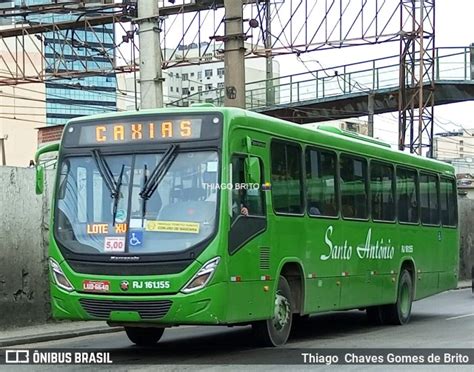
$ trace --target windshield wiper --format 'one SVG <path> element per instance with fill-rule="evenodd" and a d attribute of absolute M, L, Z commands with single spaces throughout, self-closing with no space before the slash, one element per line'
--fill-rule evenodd
<path fill-rule="evenodd" d="M 99 150 L 92 150 L 92 154 L 98 170 L 102 177 L 106 185 L 110 192 L 111 197 L 114 201 L 113 210 L 113 227 L 115 224 L 115 218 L 117 210 L 118 201 L 120 194 L 120 187 L 121 187 L 124 170 L 125 165 L 123 163 L 119 177 L 118 182 L 116 182 L 112 172 L 108 164 L 101 154 Z"/>
<path fill-rule="evenodd" d="M 144 220 L 146 208 L 146 205 L 147 199 L 142 199 L 142 229 L 144 226 Z M 147 183 L 148 178 L 147 175 L 147 166 L 148 165 L 144 164 L 143 172 L 144 172 L 143 186 L 142 191 Z"/>
<path fill-rule="evenodd" d="M 166 174 L 172 164 L 177 156 L 178 146 L 174 144 L 167 149 L 162 158 L 155 167 L 148 179 L 146 177 L 146 164 L 144 168 L 145 175 L 144 181 L 144 185 L 139 195 L 143 199 L 142 218 L 142 225 L 146 212 L 146 202 L 153 194 Z"/>
<path fill-rule="evenodd" d="M 118 203 L 120 196 L 120 189 L 122 184 L 122 180 L 125 166 L 125 164 L 122 164 L 121 172 L 120 173 L 116 186 L 116 192 L 114 200 L 113 209 L 112 220 L 113 226 L 115 226 L 115 222 L 118 204 Z"/>

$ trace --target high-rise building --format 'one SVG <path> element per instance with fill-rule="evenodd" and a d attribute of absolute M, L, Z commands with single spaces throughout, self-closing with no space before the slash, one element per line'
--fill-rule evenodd
<path fill-rule="evenodd" d="M 78 77 L 68 77 L 68 71 L 80 72 L 89 71 L 113 71 L 114 53 L 114 26 L 110 24 L 87 30 L 82 29 L 55 31 L 28 37 L 20 44 L 13 38 L 4 39 L 0 46 L 0 73 L 5 75 L 9 71 L 15 71 L 16 64 L 23 64 L 8 52 L 21 46 L 25 51 L 25 75 L 34 75 L 38 68 L 43 68 L 48 75 L 64 73 L 65 79 L 48 79 L 44 82 L 6 86 L 0 88 L 0 141 L 0 165 L 27 166 L 34 155 L 37 145 L 59 139 L 63 125 L 71 118 L 98 113 L 116 111 L 116 77 L 114 72 Z M 0 17 L 0 28 L 24 27 L 25 23 L 32 25 L 39 23 L 45 23 L 78 20 L 78 15 L 70 12 L 56 13 L 34 13 L 26 17 Z M 61 0 L 0 0 L 0 10 L 15 7 L 42 5 L 65 2 Z M 113 0 L 82 0 L 77 2 L 91 4 L 109 3 Z M 88 12 L 88 17 L 95 14 Z"/>
<path fill-rule="evenodd" d="M 93 70 L 112 71 L 113 63 L 109 57 L 114 49 L 114 28 L 112 24 L 95 26 L 90 30 L 78 29 L 49 32 L 42 35 L 42 39 L 44 46 L 46 74 L 60 73 L 70 71 L 84 71 Z M 98 76 L 88 76 L 77 78 L 69 78 L 46 81 L 46 125 L 63 125 L 71 118 L 116 110 L 116 80 L 115 73 L 109 73 Z M 77 14 L 60 13 L 62 14 L 40 14 L 28 17 L 26 21 L 33 23 L 46 23 L 77 20 Z M 20 6 L 24 3 L 28 6 L 59 2 L 55 0 L 15 0 L 15 5 Z M 97 0 L 90 0 L 86 3 L 103 3 L 111 1 Z M 20 23 L 23 20 L 15 20 Z"/>

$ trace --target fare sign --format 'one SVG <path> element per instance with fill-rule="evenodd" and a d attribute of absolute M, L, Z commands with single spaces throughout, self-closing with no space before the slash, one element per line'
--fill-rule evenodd
<path fill-rule="evenodd" d="M 218 138 L 221 126 L 221 119 L 219 115 L 173 116 L 166 116 L 162 115 L 153 117 L 147 116 L 139 116 L 132 118 L 125 118 L 121 120 L 115 118 L 109 121 L 106 120 L 98 122 L 77 122 L 69 124 L 65 130 L 64 141 L 64 146 L 97 146 L 119 144 L 139 144 L 163 142 L 169 142 L 214 139 Z"/>

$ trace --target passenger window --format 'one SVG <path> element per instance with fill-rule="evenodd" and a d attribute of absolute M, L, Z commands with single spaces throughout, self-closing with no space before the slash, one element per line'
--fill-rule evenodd
<path fill-rule="evenodd" d="M 394 199 L 393 174 L 393 168 L 389 165 L 382 164 L 377 162 L 371 162 L 370 172 L 371 174 L 371 198 L 372 216 L 374 220 L 393 221 L 395 216 Z"/>
<path fill-rule="evenodd" d="M 345 155 L 341 155 L 340 160 L 340 179 L 341 201 L 341 209 L 343 217 L 365 219 L 368 217 L 367 179 L 367 162 L 363 159 L 358 159 Z"/>
<path fill-rule="evenodd" d="M 306 180 L 307 210 L 309 215 L 314 216 L 320 215 L 325 216 L 337 216 L 338 212 L 338 208 L 336 188 L 336 154 L 328 151 L 310 150 L 306 150 Z"/>
<path fill-rule="evenodd" d="M 271 145 L 272 171 L 271 179 L 272 189 L 272 198 L 274 209 L 276 213 L 282 213 L 299 214 L 303 213 L 302 182 L 301 157 L 301 148 L 297 145 L 274 141 Z"/>
<path fill-rule="evenodd" d="M 399 221 L 403 222 L 416 223 L 418 222 L 418 201 L 416 187 L 417 175 L 416 171 L 401 168 L 397 168 L 397 193 L 398 213 Z"/>
<path fill-rule="evenodd" d="M 448 226 L 457 226 L 457 206 L 456 185 L 454 180 L 442 177 L 440 184 L 440 201 L 441 221 L 443 225 Z"/>
<path fill-rule="evenodd" d="M 421 215 L 421 219 L 422 223 L 427 224 L 435 225 L 439 224 L 438 194 L 437 185 L 437 178 L 438 177 L 424 174 L 420 174 L 420 197 Z"/>
<path fill-rule="evenodd" d="M 232 222 L 238 215 L 251 216 L 262 216 L 264 213 L 264 196 L 261 187 L 257 187 L 254 185 L 249 185 L 245 183 L 245 156 L 234 156 L 232 159 Z M 257 186 L 261 186 L 262 182 L 261 183 Z"/>

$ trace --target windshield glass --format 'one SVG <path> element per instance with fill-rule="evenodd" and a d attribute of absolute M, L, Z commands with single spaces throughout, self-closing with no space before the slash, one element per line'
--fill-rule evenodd
<path fill-rule="evenodd" d="M 178 152 L 172 160 L 160 162 L 164 154 L 111 155 L 99 154 L 99 158 L 106 166 L 97 167 L 98 162 L 93 156 L 67 157 L 62 161 L 57 196 L 56 235 L 60 243 L 68 249 L 76 253 L 101 254 L 135 254 L 168 253 L 181 251 L 191 247 L 204 240 L 213 233 L 216 221 L 217 199 L 217 189 L 206 188 L 206 184 L 217 182 L 218 159 L 216 151 L 196 151 L 192 152 Z M 160 178 L 145 198 L 143 191 L 155 168 L 167 171 Z M 107 176 L 106 168 L 110 169 L 111 176 Z"/>

